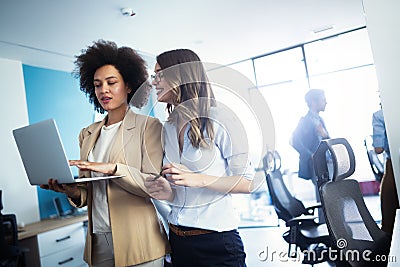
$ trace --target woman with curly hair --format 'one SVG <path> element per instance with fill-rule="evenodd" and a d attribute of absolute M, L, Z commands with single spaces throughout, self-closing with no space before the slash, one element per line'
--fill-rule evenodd
<path fill-rule="evenodd" d="M 158 56 L 154 71 L 153 84 L 157 92 L 157 101 L 166 103 L 170 115 L 164 126 L 163 138 L 164 144 L 163 176 L 156 179 L 147 178 L 145 184 L 151 194 L 155 199 L 168 201 L 171 205 L 171 211 L 168 216 L 172 263 L 173 267 L 222 266 L 245 266 L 245 254 L 243 244 L 238 232 L 238 217 L 234 210 L 231 193 L 251 193 L 253 185 L 252 180 L 255 172 L 251 168 L 246 136 L 234 114 L 221 103 L 216 101 L 204 67 L 197 54 L 187 49 L 178 49 L 165 52 Z"/>
<path fill-rule="evenodd" d="M 123 175 L 122 178 L 89 182 L 82 184 L 58 184 L 56 180 L 50 178 L 47 185 L 41 185 L 45 189 L 49 189 L 67 194 L 72 205 L 76 207 L 88 206 L 88 228 L 84 256 L 85 261 L 91 266 L 97 267 L 124 266 L 163 266 L 164 257 L 169 251 L 168 241 L 144 183 L 145 179 L 149 177 L 153 178 L 161 169 L 163 152 L 161 142 L 161 132 L 162 126 L 158 119 L 137 114 L 128 107 L 131 102 L 140 109 L 146 102 L 149 91 L 145 62 L 133 49 L 126 47 L 118 47 L 114 42 L 99 40 L 76 57 L 74 74 L 80 81 L 80 88 L 88 96 L 96 111 L 107 114 L 103 120 L 92 124 L 82 130 L 79 136 L 80 160 L 70 160 L 70 165 L 79 167 L 79 176 L 84 177 L 112 175 Z"/>

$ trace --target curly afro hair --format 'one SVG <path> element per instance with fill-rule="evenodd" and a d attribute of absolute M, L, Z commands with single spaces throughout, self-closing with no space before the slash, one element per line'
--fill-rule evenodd
<path fill-rule="evenodd" d="M 138 108 L 142 107 L 147 103 L 150 92 L 148 78 L 148 74 L 145 61 L 135 50 L 129 47 L 118 47 L 113 41 L 98 40 L 91 46 L 89 46 L 81 51 L 81 55 L 75 57 L 75 68 L 73 72 L 74 77 L 80 80 L 80 89 L 89 97 L 89 102 L 94 104 L 94 110 L 102 114 L 105 112 L 98 100 L 95 93 L 94 80 L 94 75 L 97 69 L 105 65 L 112 65 L 118 70 L 127 86 L 131 89 L 127 101 L 134 106 Z M 134 99 L 130 102 L 134 95 L 135 95 Z"/>

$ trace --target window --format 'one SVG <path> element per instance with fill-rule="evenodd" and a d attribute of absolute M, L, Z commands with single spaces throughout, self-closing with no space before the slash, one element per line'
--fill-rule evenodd
<path fill-rule="evenodd" d="M 367 65 L 373 64 L 372 50 L 371 52 L 369 37 L 366 29 L 363 29 L 351 32 L 326 39 L 314 42 L 304 45 L 305 53 L 307 61 L 308 71 L 310 76 L 352 68 Z"/>
<path fill-rule="evenodd" d="M 305 44 L 294 48 L 253 59 L 257 89 L 265 99 L 274 121 L 274 129 L 269 129 L 275 132 L 275 148 L 280 153 L 282 160 L 282 171 L 287 174 L 288 187 L 295 196 L 304 201 L 313 201 L 315 197 L 314 188 L 304 180 L 295 178 L 298 167 L 298 154 L 289 144 L 290 138 L 300 118 L 306 114 L 308 109 L 304 99 L 305 93 L 311 88 L 319 88 L 325 90 L 328 104 L 325 111 L 320 114 L 324 119 L 331 137 L 345 137 L 351 144 L 357 159 L 357 166 L 355 176 L 359 180 L 374 180 L 374 176 L 370 168 L 364 144 L 364 138 L 372 133 L 372 113 L 379 109 L 379 96 L 377 79 L 367 31 L 363 28 L 330 38 Z M 254 212 L 251 203 L 258 198 L 256 193 L 249 196 L 235 196 L 241 213 L 249 215 L 250 221 Z M 252 72 L 249 68 L 251 60 L 231 65 L 250 76 Z M 249 218 L 242 220 L 242 226 L 249 226 Z M 262 222 L 254 223 L 252 225 L 263 224 L 268 225 L 268 219 Z M 268 201 L 263 201 L 264 205 L 268 205 Z"/>
<path fill-rule="evenodd" d="M 293 49 L 287 50 L 277 53 L 265 56 L 260 58 L 254 59 L 254 64 L 257 82 L 257 86 L 261 87 L 262 86 L 285 82 L 290 82 L 296 80 L 300 78 L 305 78 L 306 74 L 302 50 L 301 47 L 298 47 Z"/>

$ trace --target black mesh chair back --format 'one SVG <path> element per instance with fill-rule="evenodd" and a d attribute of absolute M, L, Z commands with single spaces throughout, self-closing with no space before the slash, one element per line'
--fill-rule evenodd
<path fill-rule="evenodd" d="M 390 247 L 390 236 L 380 229 L 371 215 L 366 205 L 359 185 L 357 181 L 353 179 L 345 179 L 354 173 L 355 167 L 355 159 L 353 151 L 346 139 L 342 138 L 323 140 L 313 158 L 315 168 L 319 181 L 322 181 L 319 189 L 326 222 L 332 242 L 332 246 L 338 251 L 337 258 L 337 266 L 386 266 L 386 262 L 375 261 L 376 255 L 384 257 L 388 255 Z M 330 158 L 332 162 L 332 168 L 326 167 L 329 164 Z M 328 174 L 329 170 L 334 174 Z"/>
<path fill-rule="evenodd" d="M 373 145 L 372 147 L 372 135 L 368 136 L 364 139 L 364 145 L 366 149 L 367 156 L 370 164 L 371 169 L 374 175 L 376 180 L 380 182 L 382 179 L 384 172 L 384 159 L 383 155 L 381 160 L 380 156 L 375 152 Z"/>
<path fill-rule="evenodd" d="M 322 207 L 318 204 L 311 207 L 307 207 L 290 193 L 285 183 L 280 169 L 281 165 L 281 159 L 278 151 L 273 152 L 268 152 L 264 159 L 264 168 L 268 188 L 274 208 L 278 217 L 284 221 L 289 228 L 283 235 L 284 239 L 289 245 L 288 255 L 295 255 L 298 247 L 302 251 L 310 251 L 313 255 L 304 257 L 303 263 L 308 264 L 314 264 L 328 260 L 320 253 L 328 248 L 331 243 L 326 225 L 317 223 L 314 213 L 317 209 Z M 295 249 L 291 250 L 294 245 Z"/>
<path fill-rule="evenodd" d="M 371 215 L 365 204 L 358 182 L 352 179 L 333 182 L 329 182 L 321 186 L 321 198 L 324 208 L 326 221 L 334 246 L 339 252 L 338 257 L 352 266 L 386 266 L 387 262 L 376 262 L 375 257 L 382 259 L 388 255 L 391 241 L 390 236 L 380 229 Z M 365 254 L 369 258 L 363 258 Z"/>
<path fill-rule="evenodd" d="M 291 219 L 305 214 L 309 214 L 303 203 L 292 195 L 289 191 L 283 179 L 282 174 L 280 168 L 280 154 L 276 151 L 274 152 L 268 152 L 267 158 L 268 162 L 263 164 L 266 164 L 268 171 L 266 174 L 266 179 L 268 188 L 274 208 L 277 214 L 278 218 L 287 221 Z"/>
<path fill-rule="evenodd" d="M 28 250 L 25 248 L 23 248 L 18 245 L 18 231 L 16 218 L 16 214 L 2 214 L 1 210 L 3 208 L 1 196 L 1 189 L 0 191 L 0 267 L 23 267 L 26 265 L 25 262 L 24 254 Z"/>

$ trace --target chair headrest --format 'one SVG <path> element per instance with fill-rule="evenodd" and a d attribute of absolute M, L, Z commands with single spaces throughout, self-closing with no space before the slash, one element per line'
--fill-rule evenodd
<path fill-rule="evenodd" d="M 272 151 L 268 151 L 264 157 L 263 159 L 263 163 L 264 171 L 266 172 L 270 172 L 278 170 L 281 168 L 281 158 L 279 154 L 276 150 Z"/>
<path fill-rule="evenodd" d="M 321 141 L 316 151 L 313 155 L 313 160 L 315 173 L 319 180 L 327 180 L 331 177 L 332 181 L 342 180 L 350 176 L 354 173 L 355 169 L 355 158 L 354 153 L 348 141 L 344 138 L 335 138 L 333 139 L 326 139 Z"/>

